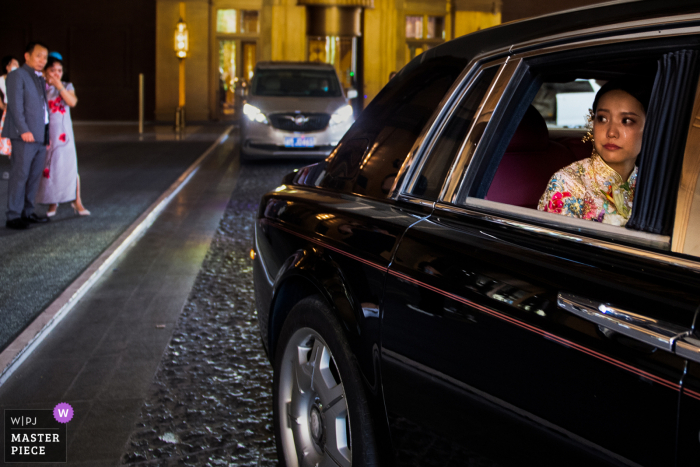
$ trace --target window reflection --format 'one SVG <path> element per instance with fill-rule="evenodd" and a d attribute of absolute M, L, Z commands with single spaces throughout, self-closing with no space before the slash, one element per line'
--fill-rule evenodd
<path fill-rule="evenodd" d="M 237 33 L 237 11 L 234 9 L 223 9 L 217 11 L 217 33 Z"/>
<path fill-rule="evenodd" d="M 250 11 L 242 10 L 241 13 L 241 25 L 240 32 L 245 34 L 246 33 L 259 33 L 259 11 Z"/>
<path fill-rule="evenodd" d="M 427 24 L 427 39 L 445 39 L 444 17 L 440 16 L 429 16 Z"/>
<path fill-rule="evenodd" d="M 420 39 L 423 38 L 423 16 L 406 16 L 406 38 Z"/>

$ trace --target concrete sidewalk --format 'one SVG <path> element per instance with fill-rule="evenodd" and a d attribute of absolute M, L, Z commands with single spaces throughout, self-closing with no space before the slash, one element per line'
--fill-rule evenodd
<path fill-rule="evenodd" d="M 235 137 L 231 137 L 213 152 L 142 237 L 126 251 L 16 371 L 0 389 L 0 408 L 52 408 L 59 402 L 69 402 L 75 410 L 75 416 L 68 426 L 68 465 L 93 466 L 117 465 L 160 361 L 236 183 L 239 171 Z"/>
<path fill-rule="evenodd" d="M 71 283 L 145 210 L 210 146 L 225 129 L 225 125 L 191 126 L 183 134 L 175 133 L 170 126 L 148 126 L 144 135 L 139 135 L 137 125 L 93 125 L 76 123 L 75 130 L 84 204 L 92 212 L 91 216 L 82 218 L 75 215 L 69 206 L 60 206 L 57 216 L 48 224 L 32 226 L 28 231 L 14 231 L 0 227 L 0 351 L 4 348 Z M 4 216 L 7 200 L 7 180 L 0 178 L 0 210 Z M 9 159 L 0 156 L 0 174 L 9 169 Z M 43 213 L 46 207 L 41 205 L 38 212 Z"/>

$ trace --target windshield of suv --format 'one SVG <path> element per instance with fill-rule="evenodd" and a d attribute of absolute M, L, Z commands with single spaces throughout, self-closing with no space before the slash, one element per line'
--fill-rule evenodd
<path fill-rule="evenodd" d="M 252 84 L 252 94 L 259 96 L 318 97 L 338 97 L 342 96 L 338 80 L 334 71 L 293 69 L 260 69 L 254 76 Z"/>

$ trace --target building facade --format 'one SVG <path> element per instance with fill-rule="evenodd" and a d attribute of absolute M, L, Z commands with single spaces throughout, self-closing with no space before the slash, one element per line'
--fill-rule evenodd
<path fill-rule="evenodd" d="M 139 73 L 145 76 L 145 116 L 147 120 L 173 121 L 180 99 L 180 65 L 174 49 L 174 29 L 181 18 L 186 22 L 188 34 L 188 48 L 184 69 L 184 95 L 187 121 L 226 120 L 234 118 L 241 89 L 250 78 L 255 63 L 262 60 L 320 61 L 334 64 L 345 87 L 358 89 L 357 109 L 366 105 L 388 81 L 390 72 L 400 70 L 412 57 L 447 40 L 506 21 L 599 2 L 601 0 L 183 0 L 121 0 L 117 2 L 96 2 L 92 0 L 67 0 L 57 9 L 51 0 L 4 2 L 4 24 L 0 31 L 0 56 L 11 54 L 23 61 L 24 46 L 30 41 L 41 41 L 64 56 L 66 74 L 75 86 L 80 101 L 73 113 L 75 120 L 137 120 Z"/>
<path fill-rule="evenodd" d="M 360 108 L 370 101 L 388 81 L 390 73 L 398 70 L 420 53 L 454 37 L 501 23 L 501 0 L 184 0 L 156 0 L 156 103 L 155 116 L 157 120 L 171 120 L 178 103 L 178 60 L 173 49 L 173 32 L 183 10 L 189 36 L 189 47 L 185 75 L 187 119 L 192 120 L 224 120 L 234 118 L 241 89 L 250 79 L 255 63 L 262 60 L 287 61 L 319 61 L 334 65 L 345 88 L 357 89 Z"/>

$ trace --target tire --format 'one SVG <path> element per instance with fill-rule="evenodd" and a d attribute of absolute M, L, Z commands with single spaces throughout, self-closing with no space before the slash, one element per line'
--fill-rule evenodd
<path fill-rule="evenodd" d="M 370 413 L 357 361 L 350 348 L 341 326 L 324 301 L 318 295 L 303 299 L 293 307 L 282 328 L 275 356 L 273 386 L 273 408 L 276 443 L 280 467 L 323 467 L 378 466 L 377 453 Z"/>

